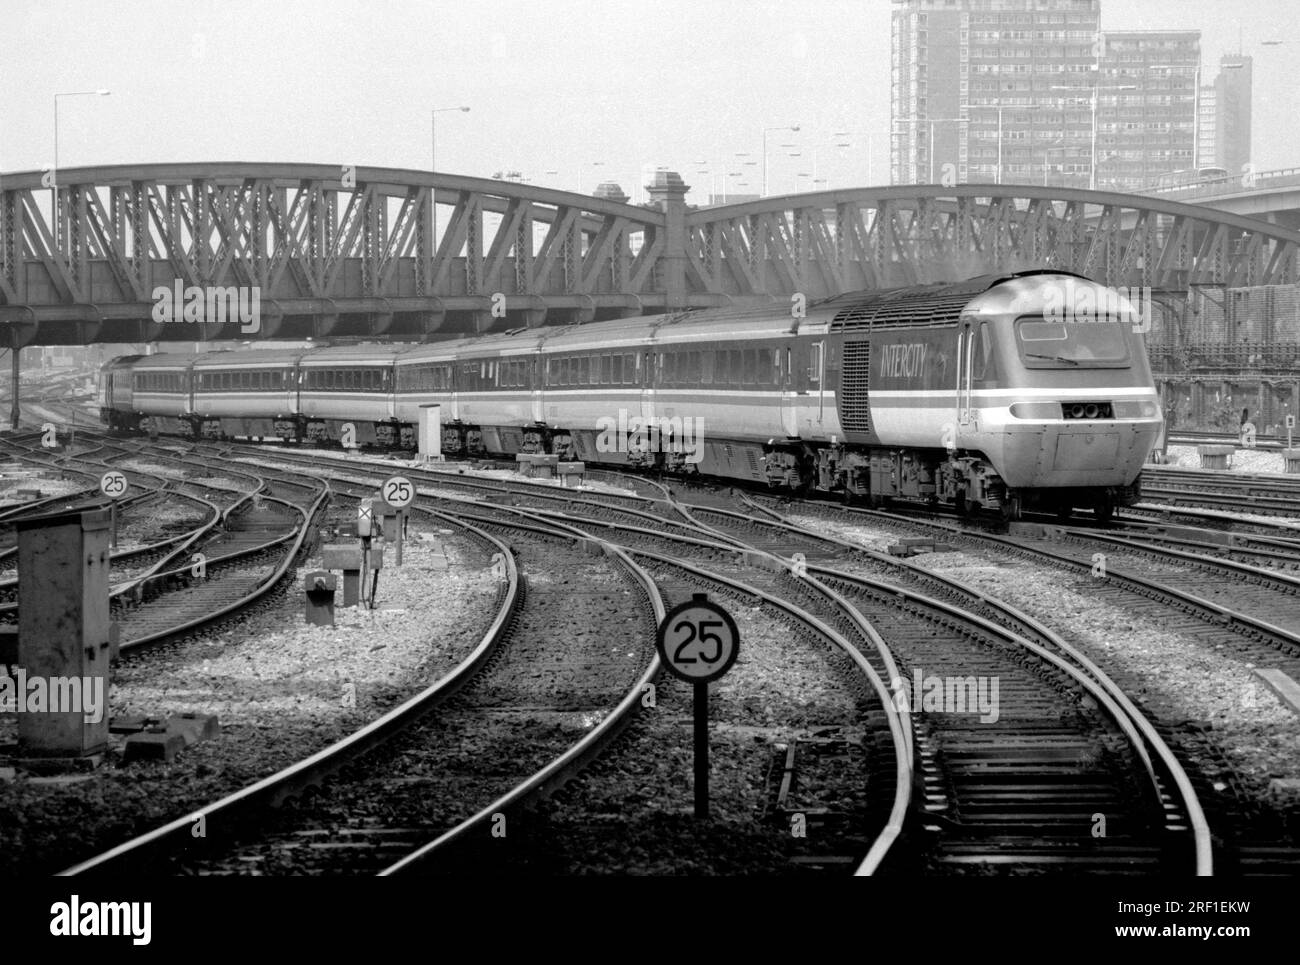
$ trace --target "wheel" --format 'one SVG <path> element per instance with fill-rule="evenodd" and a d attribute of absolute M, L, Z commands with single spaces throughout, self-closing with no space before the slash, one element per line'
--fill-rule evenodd
<path fill-rule="evenodd" d="M 1021 500 L 1020 494 L 1008 492 L 1004 497 L 1001 504 L 1001 513 L 1003 520 L 1008 522 L 1020 520 L 1022 515 Z"/>

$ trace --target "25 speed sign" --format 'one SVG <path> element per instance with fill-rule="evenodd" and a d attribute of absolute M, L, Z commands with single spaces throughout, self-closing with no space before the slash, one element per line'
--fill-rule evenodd
<path fill-rule="evenodd" d="M 720 678 L 731 668 L 738 656 L 740 639 L 738 628 L 730 614 L 701 594 L 696 594 L 692 600 L 682 603 L 669 612 L 659 626 L 656 645 L 661 659 L 674 676 L 696 683 L 705 683 Z"/>
<path fill-rule="evenodd" d="M 126 492 L 129 486 L 127 478 L 122 472 L 114 470 L 105 473 L 102 477 L 100 486 L 102 494 L 114 500 L 120 499 Z"/>
<path fill-rule="evenodd" d="M 381 487 L 382 498 L 392 507 L 396 509 L 402 509 L 411 505 L 415 496 L 415 487 L 408 478 L 400 476 L 394 476 L 386 480 Z"/>

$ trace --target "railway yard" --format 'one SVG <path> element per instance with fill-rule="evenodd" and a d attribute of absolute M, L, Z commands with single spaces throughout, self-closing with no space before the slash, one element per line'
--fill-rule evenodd
<path fill-rule="evenodd" d="M 0 623 L 18 620 L 17 521 L 31 515 L 100 505 L 99 478 L 112 469 L 127 475 L 109 567 L 110 605 L 121 646 L 107 695 L 111 739 L 92 767 L 33 769 L 16 756 L 17 713 L 0 715 L 0 873 L 152 871 L 178 875 L 555 874 L 1294 875 L 1300 868 L 1300 722 L 1286 683 L 1300 678 L 1300 479 L 1178 466 L 1147 467 L 1141 503 L 1104 522 L 1031 515 L 1010 524 L 987 514 L 962 518 L 901 502 L 877 510 L 668 477 L 589 469 L 580 487 L 521 477 L 506 463 L 419 463 L 378 453 L 127 437 L 92 428 L 93 410 L 57 383 L 25 413 L 33 428 L 0 439 Z M 662 671 L 654 637 L 665 612 L 702 592 L 727 609 L 740 629 L 740 659 L 709 691 L 710 820 L 692 813 L 692 686 Z M 335 608 L 332 627 L 304 619 L 304 574 L 324 569 L 323 548 L 394 472 L 415 483 L 399 568 L 390 539 L 371 602 Z M 200 740 L 158 761 L 128 754 L 129 736 L 184 714 L 216 718 Z"/>

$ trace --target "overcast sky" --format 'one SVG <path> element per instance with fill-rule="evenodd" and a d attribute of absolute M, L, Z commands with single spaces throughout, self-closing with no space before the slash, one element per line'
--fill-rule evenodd
<path fill-rule="evenodd" d="M 60 100 L 60 165 L 219 160 L 341 163 L 427 169 L 430 163 L 430 108 L 470 106 L 471 112 L 437 115 L 437 169 L 483 177 L 512 168 L 539 184 L 588 191 L 609 176 L 631 193 L 645 170 L 661 165 L 676 169 L 697 189 L 709 187 L 697 161 L 728 177 L 731 192 L 760 191 L 763 128 L 799 124 L 799 133 L 772 132 L 767 139 L 770 193 L 807 189 L 814 171 L 830 188 L 888 182 L 887 139 L 878 135 L 869 173 L 865 137 L 853 148 L 837 147 L 836 131 L 885 132 L 889 124 L 890 6 L 888 0 L 390 0 L 150 0 L 130 3 L 77 0 L 0 0 L 0 172 L 50 165 L 54 155 L 54 93 L 107 87 L 112 96 Z M 1102 0 L 1102 29 L 1200 29 L 1206 78 L 1214 76 L 1220 55 L 1242 49 L 1254 57 L 1254 157 L 1259 170 L 1299 166 L 1300 4 L 1290 0 Z M 1288 46 L 1261 47 L 1267 38 L 1294 42 Z"/>

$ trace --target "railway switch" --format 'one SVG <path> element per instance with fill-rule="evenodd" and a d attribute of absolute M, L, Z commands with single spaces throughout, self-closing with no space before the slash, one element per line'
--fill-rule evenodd
<path fill-rule="evenodd" d="M 304 586 L 306 597 L 305 617 L 307 624 L 321 626 L 331 626 L 335 624 L 334 612 L 337 577 L 331 573 L 321 570 L 309 572 L 304 579 Z"/>

